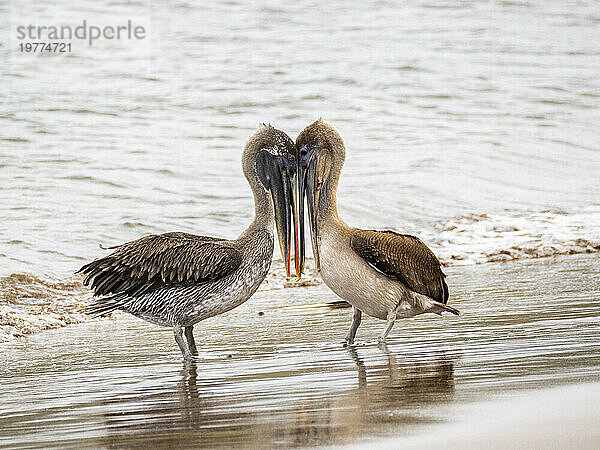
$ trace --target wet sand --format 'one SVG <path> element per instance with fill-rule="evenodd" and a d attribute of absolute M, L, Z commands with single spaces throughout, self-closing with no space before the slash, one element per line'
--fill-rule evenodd
<path fill-rule="evenodd" d="M 554 415 L 534 417 L 531 428 L 513 425 L 522 404 L 548 410 L 565 396 L 547 389 L 570 385 L 579 395 L 571 398 L 586 413 L 582 423 L 598 422 L 582 392 L 596 393 L 600 380 L 600 266 L 596 255 L 578 255 L 525 262 L 493 264 L 448 268 L 452 305 L 461 310 L 461 317 L 423 316 L 398 323 L 385 347 L 374 342 L 384 323 L 373 319 L 363 320 L 355 347 L 345 348 L 340 343 L 350 322 L 350 309 L 291 309 L 283 307 L 336 300 L 325 286 L 263 291 L 233 312 L 208 320 L 195 328 L 201 354 L 197 362 L 183 364 L 170 332 L 124 314 L 43 332 L 1 344 L 0 387 L 0 444 L 11 447 L 70 446 L 84 447 L 137 446 L 261 447 L 351 445 L 425 446 L 434 441 L 451 447 L 522 443 L 532 446 L 549 444 L 544 431 Z M 561 411 L 562 424 L 579 426 L 577 408 Z M 491 416 L 495 424 L 486 435 L 471 427 Z M 567 432 L 556 431 L 561 445 L 581 443 Z M 509 427 L 513 441 L 499 440 Z M 598 442 L 595 433 L 585 443 Z"/>
<path fill-rule="evenodd" d="M 419 449 L 434 448 L 457 449 L 515 449 L 564 448 L 597 449 L 600 441 L 600 383 L 585 383 L 570 386 L 517 393 L 504 400 L 461 405 L 453 409 L 452 414 L 456 420 L 447 424 L 424 427 L 416 435 L 402 439 L 391 439 L 377 442 L 377 447 L 384 449 Z M 349 449 L 366 447 L 362 444 L 345 446 Z"/>

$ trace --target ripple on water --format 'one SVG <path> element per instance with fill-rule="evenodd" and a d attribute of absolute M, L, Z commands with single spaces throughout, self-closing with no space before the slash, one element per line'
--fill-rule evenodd
<path fill-rule="evenodd" d="M 172 445 L 194 442 L 196 446 L 312 446 L 341 444 L 388 436 L 401 437 L 431 424 L 456 422 L 453 405 L 505 397 L 512 392 L 564 384 L 598 380 L 600 361 L 597 282 L 586 291 L 561 292 L 562 286 L 572 286 L 580 277 L 598 278 L 598 265 L 587 255 L 555 259 L 550 263 L 495 264 L 448 267 L 452 290 L 451 303 L 464 313 L 459 317 L 424 316 L 398 322 L 386 346 L 377 346 L 374 341 L 385 323 L 365 318 L 359 330 L 357 345 L 346 349 L 339 344 L 350 321 L 351 311 L 320 309 L 282 309 L 287 305 L 324 301 L 330 294 L 324 286 L 288 290 L 283 296 L 278 290 L 263 291 L 234 311 L 200 323 L 195 332 L 202 351 L 198 362 L 181 364 L 171 333 L 124 314 L 113 320 L 99 320 L 38 335 L 3 348 L 7 363 L 0 370 L 3 398 L 0 408 L 0 434 L 13 445 L 43 446 L 52 443 L 104 446 L 154 442 Z M 22 392 L 26 390 L 29 401 L 24 407 Z"/>

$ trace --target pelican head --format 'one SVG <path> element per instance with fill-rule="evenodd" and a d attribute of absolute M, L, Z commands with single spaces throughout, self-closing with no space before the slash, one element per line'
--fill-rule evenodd
<path fill-rule="evenodd" d="M 300 199 L 297 203 L 297 212 L 299 228 L 299 263 L 301 270 L 304 265 L 304 252 L 305 248 L 304 231 L 304 197 L 307 200 L 311 238 L 316 269 L 320 270 L 318 242 L 318 221 L 320 214 L 327 212 L 337 214 L 336 195 L 337 185 L 342 166 L 345 159 L 345 146 L 342 138 L 337 130 L 330 124 L 321 119 L 319 119 L 306 127 L 299 135 L 296 140 L 297 186 L 298 195 Z"/>
<path fill-rule="evenodd" d="M 291 254 L 292 217 L 294 216 L 293 191 L 297 190 L 296 183 L 296 167 L 294 143 L 286 133 L 269 125 L 261 125 L 258 131 L 248 140 L 242 156 L 243 171 L 255 194 L 256 212 L 257 217 L 269 214 L 268 207 L 268 201 L 262 201 L 266 193 L 270 193 L 280 248 L 285 265 L 287 277 L 290 278 Z M 295 255 L 296 274 L 298 277 L 298 251 Z M 293 233 L 297 236 L 297 230 Z"/>

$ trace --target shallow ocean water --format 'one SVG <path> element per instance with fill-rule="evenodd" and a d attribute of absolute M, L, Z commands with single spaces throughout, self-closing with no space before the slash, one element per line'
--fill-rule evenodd
<path fill-rule="evenodd" d="M 212 318 L 196 326 L 195 335 L 201 352 L 198 361 L 183 364 L 170 330 L 158 328 L 125 314 L 40 333 L 13 342 L 1 343 L 0 387 L 3 401 L 0 407 L 0 438 L 9 447 L 77 446 L 186 445 L 209 447 L 264 447 L 332 445 L 369 442 L 375 439 L 414 437 L 438 425 L 462 420 L 456 409 L 474 402 L 505 399 L 525 390 L 600 380 L 600 290 L 597 281 L 600 271 L 593 256 L 571 256 L 533 262 L 493 264 L 452 268 L 448 274 L 454 288 L 453 305 L 461 310 L 461 317 L 428 315 L 398 322 L 386 347 L 375 344 L 385 322 L 367 318 L 359 328 L 356 347 L 344 348 L 341 342 L 352 317 L 349 309 L 288 308 L 332 297 L 325 286 L 261 292 L 232 313 Z"/>

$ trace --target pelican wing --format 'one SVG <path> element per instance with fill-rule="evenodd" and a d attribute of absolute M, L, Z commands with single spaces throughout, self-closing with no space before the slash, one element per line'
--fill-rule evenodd
<path fill-rule="evenodd" d="M 411 235 L 401 234 L 391 231 L 361 230 L 355 230 L 351 237 L 351 247 L 355 252 L 377 270 L 389 277 L 399 280 L 412 290 L 420 294 L 425 295 L 443 304 L 447 303 L 449 294 L 447 285 L 445 281 L 445 275 L 442 271 L 440 262 L 429 248 L 418 238 Z"/>
<path fill-rule="evenodd" d="M 84 266 L 78 271 L 86 275 L 84 283 L 92 288 L 95 296 L 111 294 L 125 294 L 131 296 L 137 296 L 161 287 L 177 284 L 198 283 L 217 280 L 235 271 L 241 264 L 242 256 L 227 240 L 178 232 L 157 235 L 148 235 L 137 240 L 120 245 L 110 255 L 96 260 Z"/>

